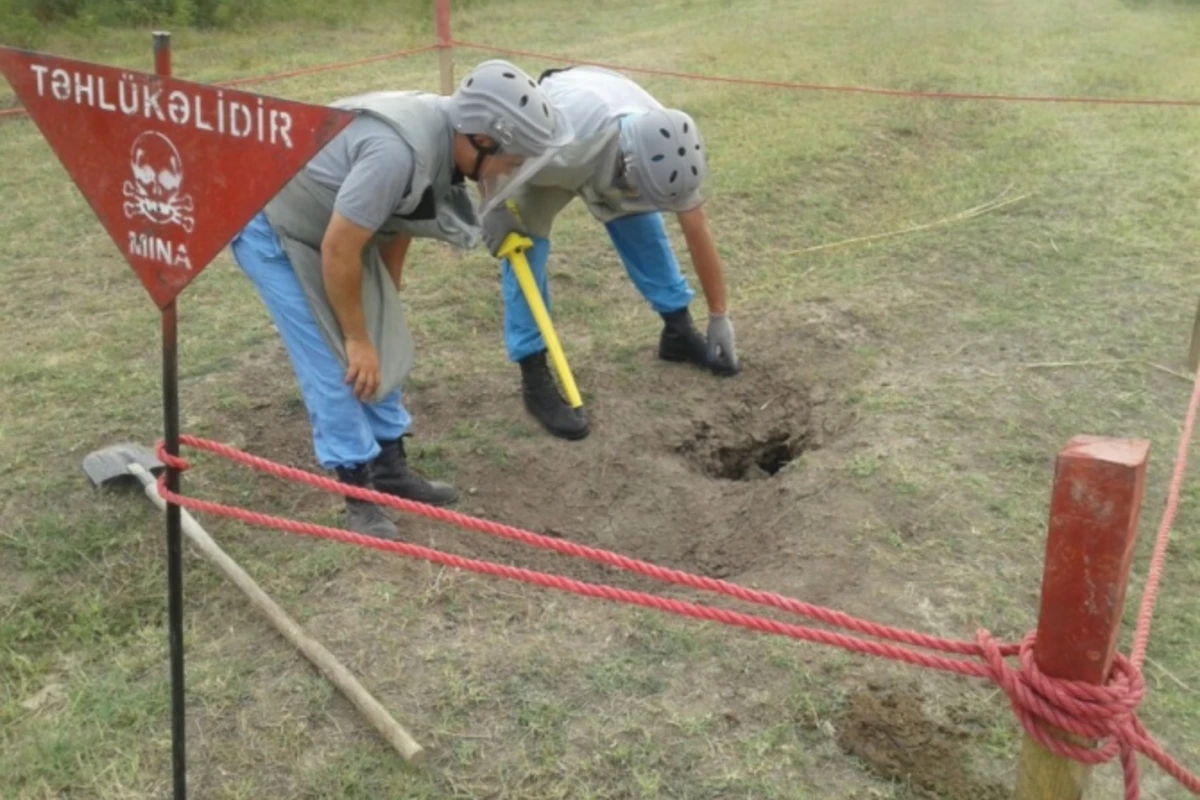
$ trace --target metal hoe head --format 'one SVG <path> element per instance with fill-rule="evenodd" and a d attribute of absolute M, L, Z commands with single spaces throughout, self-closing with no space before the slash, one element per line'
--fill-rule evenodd
<path fill-rule="evenodd" d="M 159 461 L 151 449 L 135 443 L 123 443 L 104 448 L 90 453 L 84 458 L 82 466 L 85 473 L 95 486 L 106 486 L 126 479 L 136 481 L 138 479 L 129 471 L 129 465 L 137 464 L 156 476 L 165 469 L 165 465 Z"/>

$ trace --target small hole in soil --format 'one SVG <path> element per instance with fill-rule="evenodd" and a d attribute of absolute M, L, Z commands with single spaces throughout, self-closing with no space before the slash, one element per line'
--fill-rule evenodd
<path fill-rule="evenodd" d="M 690 431 L 673 449 L 700 472 L 712 479 L 726 481 L 748 481 L 767 480 L 779 475 L 807 450 L 821 447 L 820 429 L 814 421 L 807 390 L 798 387 L 788 391 L 778 386 L 759 387 L 759 395 L 749 400 L 734 398 L 727 408 L 712 409 L 702 418 L 693 418 Z"/>
<path fill-rule="evenodd" d="M 803 452 L 803 441 L 786 432 L 778 432 L 763 440 L 753 440 L 733 446 L 718 447 L 706 470 L 712 477 L 738 481 L 754 480 L 774 476 Z"/>

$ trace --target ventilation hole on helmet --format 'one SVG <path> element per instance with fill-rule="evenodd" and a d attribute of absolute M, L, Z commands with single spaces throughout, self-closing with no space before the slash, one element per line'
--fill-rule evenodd
<path fill-rule="evenodd" d="M 528 80 L 529 86 L 532 88 L 536 88 L 536 83 L 532 80 Z"/>
<path fill-rule="evenodd" d="M 543 102 L 542 106 L 544 113 L 546 117 L 550 117 L 550 112 L 547 104 Z"/>
<path fill-rule="evenodd" d="M 503 75 L 506 78 L 511 79 L 515 79 L 516 75 L 510 72 L 504 72 Z"/>
<path fill-rule="evenodd" d="M 473 76 L 467 80 L 466 86 L 469 87 L 473 84 L 474 80 Z"/>
<path fill-rule="evenodd" d="M 519 104 L 522 108 L 526 106 L 528 102 L 528 95 L 523 95 L 520 100 Z"/>
<path fill-rule="evenodd" d="M 674 183 L 676 180 L 678 175 L 678 171 L 676 170 L 671 173 L 669 180 L 670 183 Z"/>
<path fill-rule="evenodd" d="M 664 128 L 660 128 L 660 133 L 664 136 L 662 137 L 667 138 L 669 139 L 671 135 L 669 131 L 668 130 Z"/>
<path fill-rule="evenodd" d="M 689 132 L 689 124 L 686 122 L 684 122 L 683 127 L 683 131 L 685 134 Z"/>
<path fill-rule="evenodd" d="M 695 146 L 695 150 L 699 151 L 700 149 L 701 151 L 701 146 L 698 142 Z"/>
<path fill-rule="evenodd" d="M 654 162 L 658 162 L 662 161 L 665 157 L 664 155 L 660 154 L 652 157 L 651 161 Z"/>
<path fill-rule="evenodd" d="M 686 148 L 681 146 L 678 150 L 678 155 L 683 157 L 686 153 Z"/>
<path fill-rule="evenodd" d="M 698 176 L 698 172 L 697 167 L 693 165 L 691 168 L 692 173 L 694 176 Z"/>

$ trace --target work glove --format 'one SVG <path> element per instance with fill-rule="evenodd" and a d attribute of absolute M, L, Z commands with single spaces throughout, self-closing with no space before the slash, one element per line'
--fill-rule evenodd
<path fill-rule="evenodd" d="M 521 236 L 529 237 L 518 216 L 504 203 L 490 212 L 482 219 L 483 237 L 489 251 L 493 257 L 499 258 L 499 249 L 510 234 L 515 233 Z"/>
<path fill-rule="evenodd" d="M 735 333 L 732 323 L 726 314 L 716 314 L 710 313 L 707 331 L 707 359 L 713 372 L 719 375 L 735 375 L 738 370 L 738 363 L 736 351 Z"/>

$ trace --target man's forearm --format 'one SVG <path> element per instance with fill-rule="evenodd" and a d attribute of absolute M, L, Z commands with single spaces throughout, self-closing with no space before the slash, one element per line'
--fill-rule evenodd
<path fill-rule="evenodd" d="M 721 261 L 701 208 L 678 215 L 696 275 L 701 285 L 710 313 L 723 315 L 726 311 L 726 292 Z"/>
<path fill-rule="evenodd" d="M 410 236 L 397 236 L 381 248 L 380 252 L 386 267 L 397 291 L 400 291 L 403 268 L 411 240 Z"/>
<path fill-rule="evenodd" d="M 362 269 L 360 257 L 355 254 L 348 254 L 343 251 L 332 250 L 322 253 L 322 275 L 324 287 L 335 315 L 341 328 L 344 339 L 348 340 L 367 341 L 368 337 L 362 307 L 361 295 L 362 289 Z"/>

